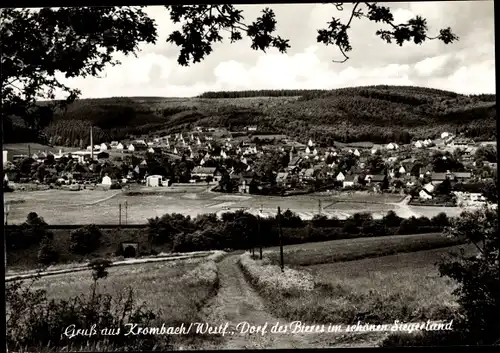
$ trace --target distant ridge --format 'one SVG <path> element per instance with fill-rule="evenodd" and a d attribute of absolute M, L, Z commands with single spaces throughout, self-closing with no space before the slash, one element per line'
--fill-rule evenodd
<path fill-rule="evenodd" d="M 258 130 L 288 135 L 302 142 L 312 139 L 320 145 L 327 145 L 335 141 L 346 142 L 369 141 L 376 143 L 398 142 L 407 143 L 412 139 L 435 138 L 444 131 L 463 134 L 467 137 L 483 140 L 496 139 L 496 94 L 465 95 L 438 89 L 409 86 L 396 86 L 378 85 L 376 86 L 350 87 L 331 90 L 259 90 L 208 92 L 192 98 L 158 97 L 118 97 L 78 100 L 69 106 L 66 112 L 56 112 L 55 120 L 45 131 L 48 136 L 66 141 L 72 146 L 81 139 L 87 145 L 88 125 L 95 125 L 94 135 L 96 142 L 123 139 L 130 135 L 155 135 L 183 131 L 199 126 L 224 127 L 234 131 L 243 131 L 247 125 L 257 126 Z"/>

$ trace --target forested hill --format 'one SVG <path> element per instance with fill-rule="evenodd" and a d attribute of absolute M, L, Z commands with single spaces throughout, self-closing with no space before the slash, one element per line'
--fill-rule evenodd
<path fill-rule="evenodd" d="M 55 121 L 46 130 L 47 135 L 62 139 L 74 145 L 81 138 L 88 144 L 88 127 L 92 124 L 97 125 L 95 140 L 117 140 L 132 134 L 152 134 L 176 132 L 199 126 L 230 128 L 231 131 L 239 131 L 250 125 L 258 126 L 258 130 L 286 134 L 305 142 L 310 138 L 322 144 L 330 144 L 334 141 L 350 142 L 359 141 L 371 141 L 377 143 L 386 143 L 390 141 L 405 143 L 412 139 L 434 138 L 444 131 L 464 134 L 469 137 L 486 140 L 496 138 L 496 95 L 481 95 L 467 96 L 451 92 L 427 88 L 403 86 L 370 86 L 328 90 L 272 90 L 229 92 L 207 92 L 195 98 L 175 98 L 131 97 L 77 100 L 64 112 L 57 112 Z"/>

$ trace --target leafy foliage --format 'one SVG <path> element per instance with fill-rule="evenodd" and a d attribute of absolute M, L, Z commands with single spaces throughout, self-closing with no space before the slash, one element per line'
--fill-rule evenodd
<path fill-rule="evenodd" d="M 262 15 L 250 24 L 246 24 L 241 10 L 236 9 L 233 5 L 225 4 L 223 5 L 168 5 L 171 19 L 174 23 L 183 23 L 182 32 L 177 30 L 171 33 L 167 41 L 175 44 L 181 48 L 177 63 L 184 66 L 199 62 L 212 52 L 212 44 L 224 41 L 220 33 L 224 31 L 229 32 L 229 39 L 231 43 L 242 39 L 244 34 L 252 40 L 251 48 L 255 50 L 261 50 L 265 52 L 268 48 L 275 48 L 284 53 L 290 47 L 289 40 L 274 34 L 277 22 L 274 12 L 268 8 L 262 9 Z M 348 60 L 346 53 L 352 50 L 348 34 L 352 20 L 364 18 L 377 23 L 381 22 L 391 29 L 375 32 L 380 38 L 388 43 L 392 43 L 393 39 L 401 47 L 403 43 L 412 41 L 416 44 L 421 44 L 427 40 L 439 40 L 446 44 L 454 43 L 458 38 L 449 27 L 441 30 L 435 38 L 427 35 L 428 28 L 426 19 L 417 16 L 401 24 L 395 24 L 393 15 L 390 9 L 376 3 L 356 2 L 353 7 L 348 22 L 344 24 L 337 18 L 333 18 L 328 24 L 328 29 L 318 29 L 317 42 L 327 45 L 335 45 L 345 58 L 339 62 Z M 334 3 L 337 11 L 343 11 L 343 3 Z"/>
<path fill-rule="evenodd" d="M 57 263 L 58 259 L 58 254 L 54 246 L 53 245 L 53 240 L 47 237 L 43 238 L 45 239 L 42 239 L 38 253 L 38 259 L 39 263 L 46 265 L 52 264 L 53 263 Z"/>
<path fill-rule="evenodd" d="M 169 341 L 162 336 L 154 335 L 146 337 L 139 335 L 127 335 L 128 329 L 127 324 L 135 324 L 145 327 L 152 325 L 162 313 L 148 309 L 145 305 L 138 302 L 133 289 L 129 287 L 125 292 L 112 296 L 108 294 L 96 294 L 97 280 L 103 276 L 94 276 L 95 282 L 90 294 L 84 294 L 64 300 L 50 300 L 45 290 L 34 290 L 28 285 L 20 281 L 11 282 L 6 285 L 7 325 L 6 338 L 8 350 L 30 350 L 39 351 L 43 347 L 52 348 L 73 347 L 69 350 L 102 344 L 112 350 L 125 348 L 135 350 L 170 349 Z M 62 334 L 69 328 L 68 334 L 72 328 L 86 331 L 87 335 L 76 335 L 70 338 Z M 114 328 L 116 334 L 106 335 L 105 339 L 98 333 L 101 328 Z M 96 330 L 95 334 L 90 335 L 93 326 Z"/>
<path fill-rule="evenodd" d="M 97 226 L 93 225 L 89 225 L 82 228 L 77 229 L 71 232 L 70 237 L 70 251 L 77 254 L 84 255 L 88 254 L 98 248 L 100 243 L 100 239 L 102 236 L 101 232 Z"/>
<path fill-rule="evenodd" d="M 11 119 L 14 116 L 21 118 L 27 126 L 37 131 L 47 126 L 52 119 L 54 109 L 58 107 L 62 108 L 76 99 L 80 92 L 63 84 L 57 76 L 62 73 L 66 78 L 96 76 L 109 64 L 114 65 L 120 63 L 112 58 L 115 53 L 130 54 L 136 53 L 140 42 L 154 43 L 156 39 L 156 29 L 152 20 L 139 8 L 121 7 L 71 7 L 67 8 L 44 8 L 37 10 L 14 8 L 3 9 L 1 13 L 2 25 L 0 31 L 2 59 L 1 94 L 3 114 Z M 38 99 L 54 99 L 57 91 L 68 93 L 67 99 L 60 101 L 52 101 L 44 105 L 35 104 Z"/>

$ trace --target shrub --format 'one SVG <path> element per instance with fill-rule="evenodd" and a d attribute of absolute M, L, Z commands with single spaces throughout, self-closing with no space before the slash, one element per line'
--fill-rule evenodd
<path fill-rule="evenodd" d="M 52 264 L 53 263 L 57 263 L 59 254 L 56 250 L 53 245 L 53 241 L 49 238 L 45 237 L 41 242 L 40 247 L 38 253 L 38 259 L 39 263 L 46 265 Z"/>
<path fill-rule="evenodd" d="M 70 237 L 70 251 L 77 254 L 84 255 L 88 254 L 94 251 L 99 247 L 102 234 L 100 230 L 97 226 L 93 225 L 90 225 L 77 229 L 71 232 Z"/>
<path fill-rule="evenodd" d="M 397 232 L 398 236 L 399 235 L 411 234 L 415 232 L 415 229 L 414 224 L 411 219 L 403 219 Z"/>
<path fill-rule="evenodd" d="M 293 269 L 285 268 L 283 273 L 279 266 L 270 264 L 267 260 L 252 260 L 249 253 L 245 253 L 241 255 L 239 264 L 243 271 L 257 288 L 263 292 L 272 293 L 276 291 L 302 291 L 300 290 L 311 291 L 314 287 L 314 283 L 312 275 L 310 273 L 303 271 L 298 271 Z"/>
<path fill-rule="evenodd" d="M 401 223 L 402 219 L 392 210 L 390 210 L 383 218 L 383 220 L 384 224 L 388 227 L 399 227 Z"/>
<path fill-rule="evenodd" d="M 431 224 L 441 227 L 446 227 L 450 225 L 450 222 L 446 213 L 442 212 L 432 218 L 431 220 Z"/>
<path fill-rule="evenodd" d="M 461 305 L 462 318 L 457 324 L 456 328 L 465 338 L 465 344 L 493 344 L 500 340 L 500 317 L 498 313 L 500 309 L 500 283 L 499 248 L 498 215 L 496 210 L 486 207 L 472 212 L 464 212 L 458 217 L 452 220 L 452 225 L 445 231 L 449 236 L 472 243 L 477 247 L 479 253 L 475 256 L 467 256 L 462 254 L 439 265 L 440 274 L 451 278 L 458 282 L 458 286 L 454 293 L 460 298 L 456 301 Z"/>
<path fill-rule="evenodd" d="M 12 228 L 6 229 L 6 243 L 7 249 L 26 249 L 33 245 L 39 245 L 44 238 L 52 239 L 53 235 L 47 228 L 47 223 L 34 212 L 29 213 L 26 221 L 19 226 L 15 226 Z"/>
<path fill-rule="evenodd" d="M 177 252 L 182 252 L 201 251 L 214 249 L 216 243 L 210 230 L 210 229 L 203 231 L 197 231 L 187 234 L 182 233 L 176 236 L 174 240 L 173 246 L 173 250 Z"/>
<path fill-rule="evenodd" d="M 25 286 L 23 282 L 11 282 L 6 286 L 7 322 L 7 348 L 14 351 L 25 350 L 41 351 L 42 347 L 59 348 L 68 347 L 72 350 L 77 347 L 81 348 L 103 344 L 109 349 L 118 348 L 132 350 L 152 350 L 156 345 L 156 349 L 171 349 L 167 336 L 159 335 L 125 335 L 128 331 L 127 323 L 132 323 L 144 327 L 153 326 L 160 313 L 146 308 L 144 304 L 138 305 L 134 290 L 130 287 L 124 292 L 119 294 L 114 298 L 108 294 L 96 294 L 97 276 L 90 294 L 73 297 L 68 300 L 49 300 L 45 290 L 32 290 L 30 286 Z M 120 329 L 120 334 L 103 336 L 99 334 L 87 336 L 78 335 L 71 338 L 63 334 L 67 330 L 85 329 L 90 330 L 93 325 L 100 329 L 106 327 Z"/>
<path fill-rule="evenodd" d="M 122 189 L 122 188 L 121 184 L 115 183 L 114 183 L 110 185 L 110 190 Z"/>
<path fill-rule="evenodd" d="M 312 225 L 315 227 L 322 227 L 326 226 L 328 219 L 328 217 L 324 215 L 322 215 L 316 214 L 318 215 L 314 215 L 311 221 Z"/>
<path fill-rule="evenodd" d="M 3 183 L 3 192 L 13 192 L 14 190 L 8 183 L 4 178 Z"/>

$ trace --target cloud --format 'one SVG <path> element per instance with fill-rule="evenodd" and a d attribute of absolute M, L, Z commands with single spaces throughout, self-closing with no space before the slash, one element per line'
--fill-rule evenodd
<path fill-rule="evenodd" d="M 403 22 L 419 14 L 428 19 L 429 35 L 434 35 L 442 28 L 451 27 L 460 38 L 458 42 L 448 45 L 438 41 L 427 41 L 420 45 L 406 43 L 401 47 L 395 44 L 387 44 L 374 34 L 384 25 L 363 19 L 354 19 L 349 34 L 353 50 L 347 54 L 351 57 L 345 64 L 333 63 L 332 59 L 342 59 L 341 55 L 334 46 L 326 46 L 316 42 L 317 29 L 325 28 L 334 15 L 345 21 L 350 14 L 353 4 L 346 4 L 343 11 L 338 12 L 333 4 L 275 4 L 267 6 L 275 11 L 278 22 L 277 31 L 282 37 L 290 39 L 291 48 L 286 55 L 271 49 L 266 53 L 250 49 L 250 40 L 246 38 L 232 45 L 227 41 L 214 45 L 214 51 L 203 62 L 184 67 L 177 64 L 179 48 L 165 41 L 169 33 L 180 26 L 171 22 L 168 11 L 162 6 L 150 6 L 144 10 L 157 22 L 159 37 L 157 45 L 142 45 L 137 57 L 120 57 L 122 65 L 105 69 L 104 78 L 93 78 L 65 80 L 73 87 L 82 89 L 82 97 L 132 96 L 193 96 L 208 90 L 279 89 L 287 88 L 324 89 L 375 84 L 418 85 L 456 91 L 463 93 L 495 93 L 495 73 L 493 1 L 436 1 L 432 2 L 390 3 L 385 5 L 392 9 L 396 22 Z M 253 22 L 265 5 L 237 5 L 242 9 L 246 20 Z"/>

